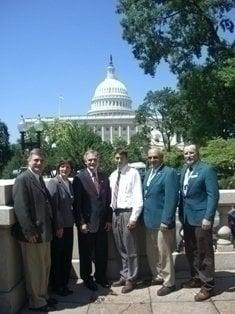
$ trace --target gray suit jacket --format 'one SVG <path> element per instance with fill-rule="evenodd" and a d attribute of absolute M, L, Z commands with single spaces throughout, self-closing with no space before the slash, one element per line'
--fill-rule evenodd
<path fill-rule="evenodd" d="M 69 180 L 69 190 L 60 176 L 56 176 L 56 177 L 50 180 L 47 186 L 48 189 L 50 193 L 52 200 L 52 204 L 54 216 L 54 224 L 56 229 L 58 229 L 66 227 L 72 227 L 74 223 L 73 212 L 72 207 L 74 198 L 73 193 L 73 188 L 71 183 Z"/>
<path fill-rule="evenodd" d="M 38 243 L 51 241 L 52 237 L 52 209 L 51 204 L 50 195 L 45 185 L 42 186 L 33 173 L 28 169 L 17 177 L 14 184 L 13 189 L 13 196 L 15 213 L 17 222 L 13 229 L 13 234 L 21 241 L 25 241 L 27 242 L 29 238 L 35 235 L 38 235 Z"/>

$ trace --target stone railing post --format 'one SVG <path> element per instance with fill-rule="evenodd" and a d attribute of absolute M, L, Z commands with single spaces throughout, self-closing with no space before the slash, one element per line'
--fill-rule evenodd
<path fill-rule="evenodd" d="M 0 312 L 6 314 L 14 314 L 18 312 L 20 308 L 24 305 L 26 296 L 23 275 L 21 251 L 18 243 L 11 235 L 11 229 L 13 224 L 15 223 L 14 210 L 12 206 L 12 192 L 13 180 L 0 180 L 0 252 Z"/>

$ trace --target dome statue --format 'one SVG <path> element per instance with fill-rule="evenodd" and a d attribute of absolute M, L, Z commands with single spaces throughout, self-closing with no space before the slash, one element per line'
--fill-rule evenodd
<path fill-rule="evenodd" d="M 87 114 L 91 116 L 95 115 L 95 116 L 113 115 L 134 114 L 131 105 L 132 101 L 128 95 L 127 89 L 123 83 L 116 78 L 115 74 L 115 70 L 112 59 L 112 56 L 110 56 L 110 62 L 107 68 L 107 75 L 105 79 L 97 86 L 91 103 L 91 109 Z"/>

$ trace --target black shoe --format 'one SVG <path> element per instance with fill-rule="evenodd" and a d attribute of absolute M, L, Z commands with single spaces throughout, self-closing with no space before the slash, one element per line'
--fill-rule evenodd
<path fill-rule="evenodd" d="M 203 284 L 199 278 L 191 278 L 191 279 L 181 284 L 181 288 L 201 288 Z"/>
<path fill-rule="evenodd" d="M 93 280 L 87 280 L 89 281 L 84 281 L 85 286 L 90 290 L 95 291 L 99 290 L 98 289 L 97 285 L 96 284 Z"/>
<path fill-rule="evenodd" d="M 157 291 L 157 295 L 160 296 L 164 296 L 169 294 L 174 291 L 175 291 L 176 287 L 175 285 L 174 285 L 170 287 L 164 286 L 163 286 Z"/>
<path fill-rule="evenodd" d="M 109 280 L 104 279 L 102 280 L 96 280 L 96 283 L 100 285 L 104 288 L 110 288 L 111 286 L 111 284 L 107 281 Z"/>
<path fill-rule="evenodd" d="M 126 293 L 128 293 L 132 291 L 136 288 L 136 282 L 134 282 L 127 280 L 124 287 L 122 288 L 121 292 L 125 294 Z"/>
<path fill-rule="evenodd" d="M 59 302 L 54 298 L 49 298 L 45 301 L 47 301 L 47 305 L 52 306 L 50 305 L 55 305 Z"/>
<path fill-rule="evenodd" d="M 69 295 L 70 293 L 63 287 L 59 288 L 58 288 L 55 293 L 60 296 L 64 296 L 64 297 Z"/>
<path fill-rule="evenodd" d="M 212 289 L 208 289 L 204 287 L 202 287 L 200 291 L 195 295 L 194 300 L 198 302 L 200 302 L 208 299 L 212 297 L 213 295 L 214 297 L 214 291 L 212 287 Z"/>
<path fill-rule="evenodd" d="M 48 312 L 56 310 L 56 308 L 57 307 L 53 306 L 47 304 L 43 306 L 38 308 L 28 308 L 32 311 L 44 312 Z"/>
<path fill-rule="evenodd" d="M 64 290 L 69 294 L 73 294 L 73 290 L 70 289 L 66 286 L 65 285 Z"/>

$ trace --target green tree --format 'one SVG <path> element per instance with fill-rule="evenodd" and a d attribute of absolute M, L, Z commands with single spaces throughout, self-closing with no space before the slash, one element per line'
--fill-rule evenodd
<path fill-rule="evenodd" d="M 191 70 L 181 75 L 179 83 L 180 107 L 183 114 L 181 119 L 176 119 L 177 128 L 182 130 L 181 131 L 185 140 L 191 140 L 199 144 L 205 144 L 207 140 L 217 137 L 228 138 L 234 136 L 235 130 L 235 101 L 234 86 L 228 83 L 225 79 L 221 77 L 221 69 L 225 69 L 219 64 L 211 64 L 206 67 L 200 66 L 194 66 Z"/>
<path fill-rule="evenodd" d="M 123 37 L 132 47 L 132 51 L 136 59 L 140 60 L 140 65 L 146 73 L 154 75 L 157 65 L 163 60 L 169 63 L 173 72 L 179 73 L 193 65 L 196 59 L 200 59 L 203 53 L 205 62 L 217 62 L 218 59 L 223 60 L 230 56 L 234 55 L 232 44 L 223 38 L 223 32 L 234 32 L 234 25 L 229 13 L 234 7 L 234 0 L 171 0 L 167 1 L 163 0 L 120 0 L 116 10 L 121 16 L 121 25 L 123 29 Z"/>
<path fill-rule="evenodd" d="M 26 166 L 26 159 L 22 152 L 21 148 L 19 144 L 15 144 L 11 145 L 11 157 L 6 164 L 3 169 L 2 174 L 2 178 L 5 179 L 10 179 L 16 177 L 16 176 L 18 173 L 19 170 L 20 172 L 21 167 Z"/>
<path fill-rule="evenodd" d="M 136 120 L 138 124 L 146 126 L 147 133 L 150 133 L 151 128 L 158 129 L 162 136 L 163 142 L 165 149 L 169 151 L 171 148 L 171 141 L 174 135 L 182 132 L 181 128 L 182 120 L 186 120 L 186 116 L 182 110 L 181 106 L 180 106 L 178 93 L 177 93 L 169 88 L 165 88 L 162 90 L 154 91 L 149 91 L 146 96 L 142 105 L 141 104 L 136 112 Z"/>
<path fill-rule="evenodd" d="M 224 178 L 228 177 L 233 176 L 235 175 L 235 139 L 230 139 L 226 140 L 221 138 L 215 138 L 215 139 L 208 141 L 206 146 L 205 146 L 200 149 L 200 153 L 202 160 L 204 160 L 211 165 L 216 168 L 220 177 Z"/>
<path fill-rule="evenodd" d="M 0 176 L 4 167 L 7 163 L 11 157 L 11 153 L 9 141 L 9 135 L 7 126 L 4 122 L 0 121 Z"/>
<path fill-rule="evenodd" d="M 74 121 L 70 121 L 62 122 L 58 120 L 53 123 L 48 124 L 45 129 L 44 133 L 45 139 L 42 145 L 48 156 L 47 172 L 50 172 L 50 170 L 55 169 L 55 166 L 61 158 L 67 158 L 71 159 L 74 164 L 76 170 L 80 169 L 84 167 L 83 158 L 84 154 L 88 149 L 92 149 L 96 150 L 100 153 L 101 159 L 101 166 L 108 174 L 112 168 L 110 163 L 113 148 L 111 144 L 107 143 L 103 143 L 101 137 L 93 132 L 89 126 L 85 125 L 80 125 Z"/>
<path fill-rule="evenodd" d="M 144 133 L 142 132 L 138 132 L 138 133 L 132 136 L 130 140 L 130 144 L 128 146 L 128 151 L 129 161 L 132 162 L 140 162 L 138 161 L 146 162 L 147 154 L 150 144 L 150 140 L 148 136 Z"/>

